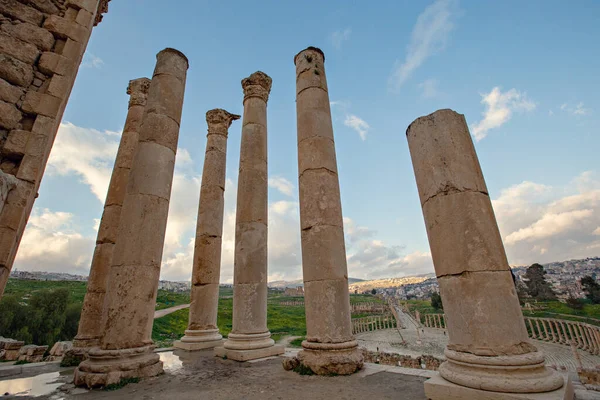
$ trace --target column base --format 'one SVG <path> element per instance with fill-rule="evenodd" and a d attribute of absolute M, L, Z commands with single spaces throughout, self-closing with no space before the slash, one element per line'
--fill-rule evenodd
<path fill-rule="evenodd" d="M 90 388 L 110 385 L 119 383 L 121 380 L 131 378 L 142 378 L 156 376 L 163 372 L 163 364 L 158 354 L 153 352 L 155 346 L 151 345 L 137 348 L 113 350 L 103 350 L 99 348 L 93 348 L 88 353 L 89 359 L 81 363 L 74 373 L 74 384 L 78 386 L 86 386 Z"/>
<path fill-rule="evenodd" d="M 465 399 L 474 400 L 574 400 L 574 390 L 571 382 L 567 375 L 561 376 L 563 380 L 563 386 L 559 389 L 553 391 L 541 393 L 516 393 L 494 392 L 462 386 L 452 383 L 444 379 L 438 374 L 436 376 L 429 379 L 424 384 L 426 398 L 433 400 L 461 400 Z"/>
<path fill-rule="evenodd" d="M 550 392 L 561 388 L 564 383 L 563 377 L 556 371 L 545 367 L 545 358 L 542 352 L 533 352 L 509 356 L 480 356 L 468 353 L 445 349 L 445 355 L 447 360 L 439 366 L 439 373 L 444 379 L 458 385 L 495 392 L 520 393 L 535 393 Z"/>
<path fill-rule="evenodd" d="M 219 333 L 218 329 L 211 329 L 209 330 L 185 330 L 185 336 L 180 339 L 182 340 L 175 341 L 173 345 L 174 347 L 188 351 L 193 351 L 217 347 L 223 345 L 224 341 Z"/>
<path fill-rule="evenodd" d="M 216 347 L 214 352 L 215 356 L 223 357 L 237 361 L 245 361 L 283 354 L 285 350 L 283 346 L 273 344 L 275 343 L 270 337 L 270 332 L 256 334 L 236 334 L 230 333 L 227 340 L 224 342 L 223 347 Z"/>
<path fill-rule="evenodd" d="M 305 340 L 302 343 L 303 350 L 298 353 L 298 358 L 301 363 L 312 370 L 315 374 L 322 375 L 349 375 L 361 369 L 363 365 L 363 353 L 359 350 L 357 341 L 354 340 L 341 343 L 326 343 L 310 342 Z"/>

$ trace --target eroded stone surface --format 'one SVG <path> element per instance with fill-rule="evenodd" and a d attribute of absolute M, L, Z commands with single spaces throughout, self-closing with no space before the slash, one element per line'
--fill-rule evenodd
<path fill-rule="evenodd" d="M 224 205 L 224 197 L 226 170 L 226 141 L 228 134 L 228 130 L 234 120 L 240 119 L 239 115 L 232 114 L 222 109 L 212 109 L 205 114 L 208 127 L 207 141 L 200 195 L 192 276 L 191 301 L 188 324 L 188 329 L 184 337 L 179 341 L 174 343 L 175 347 L 187 350 L 199 350 L 220 345 L 222 337 L 217 328 L 217 315 L 219 292 L 219 284 Z"/>
<path fill-rule="evenodd" d="M 231 359 L 242 361 L 283 353 L 283 350 L 274 345 L 267 327 L 267 220 L 268 208 L 267 195 L 268 191 L 267 172 L 267 104 L 272 82 L 271 78 L 263 72 L 257 71 L 241 81 L 244 94 L 244 106 L 238 182 L 235 241 L 233 313 L 232 330 L 223 347 L 215 349 L 215 355 L 224 355 Z"/>
<path fill-rule="evenodd" d="M 307 340 L 302 343 L 303 350 L 298 355 L 300 362 L 317 374 L 351 374 L 362 367 L 362 354 L 358 349 L 352 333 L 342 215 L 339 185 L 329 99 L 324 68 L 324 56 L 321 50 L 309 47 L 295 56 L 296 72 L 298 151 L 300 206 L 303 271 L 307 329 Z"/>
<path fill-rule="evenodd" d="M 544 357 L 529 341 L 522 314 L 484 179 L 464 116 L 450 110 L 439 110 L 430 115 L 419 118 L 410 125 L 406 132 L 435 268 L 445 309 L 449 340 L 445 353 L 447 361 L 440 366 L 440 375 L 449 381 L 464 386 L 498 392 L 544 392 L 557 389 L 564 384 L 561 376 L 544 367 Z"/>
<path fill-rule="evenodd" d="M 173 171 L 161 161 L 174 159 L 174 151 L 177 147 L 178 133 L 169 132 L 168 141 L 164 141 L 163 132 L 157 125 L 145 123 L 153 115 L 168 117 L 158 112 L 174 111 L 170 107 L 174 104 L 182 105 L 187 64 L 187 60 L 179 51 L 166 49 L 157 54 L 157 63 L 149 90 L 148 99 L 139 134 L 140 142 L 133 158 L 130 177 L 136 176 L 137 181 L 129 180 L 122 208 L 121 218 L 108 279 L 110 283 L 106 296 L 106 321 L 100 347 L 90 350 L 89 359 L 81 363 L 75 372 L 75 384 L 90 387 L 114 383 L 124 378 L 152 376 L 162 372 L 162 364 L 153 350 L 151 335 L 160 268 L 166 228 L 170 191 L 164 188 L 171 185 Z M 167 82 L 175 87 L 163 91 L 164 79 L 154 80 L 158 72 L 162 75 L 171 75 L 176 78 Z M 150 185 L 146 180 L 152 180 L 158 173 L 163 177 Z M 156 96 L 157 91 L 164 96 Z M 158 169 L 168 169 L 167 173 Z M 167 98 L 171 95 L 177 98 Z"/>
<path fill-rule="evenodd" d="M 139 139 L 139 131 L 143 114 L 150 82 L 149 78 L 139 78 L 129 82 L 127 92 L 130 96 L 128 112 L 107 194 L 103 215 L 99 226 L 96 246 L 92 260 L 88 285 L 78 329 L 78 333 L 73 342 L 78 353 L 97 345 L 102 336 L 106 316 L 103 309 L 108 282 L 109 270 L 112 259 L 114 245 L 116 241 L 122 206 L 125 196 L 127 183 L 133 160 L 133 155 Z"/>

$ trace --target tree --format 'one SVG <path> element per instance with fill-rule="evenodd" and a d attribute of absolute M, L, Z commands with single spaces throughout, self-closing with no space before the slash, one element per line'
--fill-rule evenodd
<path fill-rule="evenodd" d="M 431 296 L 431 306 L 437 310 L 443 310 L 443 305 L 441 297 L 438 292 L 433 292 Z"/>
<path fill-rule="evenodd" d="M 600 304 L 600 286 L 592 276 L 584 276 L 580 282 L 586 295 L 587 299 L 591 301 L 594 304 Z"/>
<path fill-rule="evenodd" d="M 526 282 L 528 295 L 537 300 L 556 300 L 556 296 L 549 282 L 546 281 L 545 276 L 546 273 L 542 265 L 535 263 L 530 266 L 527 270 L 524 278 Z"/>
<path fill-rule="evenodd" d="M 372 295 L 376 295 L 377 292 L 375 288 L 374 287 L 371 291 L 371 293 Z"/>
<path fill-rule="evenodd" d="M 567 298 L 566 303 L 570 308 L 577 310 L 582 310 L 584 305 L 581 299 L 576 298 L 571 295 Z"/>

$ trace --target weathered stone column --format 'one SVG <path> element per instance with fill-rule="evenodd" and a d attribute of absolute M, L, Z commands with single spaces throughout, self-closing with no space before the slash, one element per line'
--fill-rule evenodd
<path fill-rule="evenodd" d="M 302 344 L 303 349 L 298 355 L 301 362 L 317 374 L 351 374 L 363 366 L 363 357 L 352 334 L 346 259 L 339 182 L 328 91 L 324 65 L 324 54 L 320 49 L 309 47 L 296 55 L 294 61 L 296 68 L 296 94 L 299 179 L 301 235 L 307 334 L 306 339 Z"/>
<path fill-rule="evenodd" d="M 234 289 L 232 330 L 223 346 L 215 349 L 215 354 L 239 361 L 244 361 L 284 353 L 284 346 L 275 345 L 267 326 L 267 228 L 268 224 L 267 141 L 267 104 L 272 82 L 271 77 L 259 71 L 242 80 L 244 112 L 243 117 L 237 199 L 234 264 Z"/>
<path fill-rule="evenodd" d="M 129 81 L 127 92 L 130 96 L 128 111 L 105 202 L 103 214 L 100 223 L 88 281 L 86 293 L 79 323 L 78 332 L 73 343 L 74 347 L 69 354 L 84 356 L 88 349 L 98 345 L 103 334 L 105 314 L 103 310 L 114 246 L 116 242 L 122 206 L 124 198 L 135 149 L 138 145 L 139 133 L 145 106 L 150 81 L 147 77 Z"/>
<path fill-rule="evenodd" d="M 544 366 L 545 357 L 529 340 L 520 306 L 484 179 L 464 116 L 447 109 L 416 119 L 408 128 L 406 132 L 434 265 L 448 321 L 449 342 L 445 351 L 447 360 L 439 368 L 440 377 L 433 378 L 425 383 L 426 394 L 430 399 L 465 398 L 478 398 L 480 391 L 527 393 L 548 392 L 563 387 L 564 380 L 558 373 Z"/>
<path fill-rule="evenodd" d="M 193 264 L 191 294 L 191 302 L 189 313 L 188 327 L 180 341 L 174 343 L 175 347 L 187 350 L 197 350 L 214 347 L 222 344 L 222 338 L 217 326 L 217 315 L 218 309 L 221 254 L 224 208 L 224 196 L 226 173 L 226 157 L 228 130 L 234 120 L 240 119 L 239 115 L 232 114 L 222 109 L 212 109 L 205 114 L 208 127 L 207 141 L 200 194 Z"/>
<path fill-rule="evenodd" d="M 107 316 L 100 348 L 94 348 L 89 351 L 89 359 L 80 364 L 75 371 L 75 384 L 91 387 L 116 383 L 125 378 L 154 376 L 162 372 L 162 363 L 153 351 L 154 347 L 151 335 L 164 241 L 181 117 L 188 60 L 182 53 L 173 49 L 165 49 L 157 54 L 157 61 L 149 91 L 147 102 L 139 135 L 139 142 L 134 157 L 121 213 L 121 219 L 111 264 L 107 297 Z"/>

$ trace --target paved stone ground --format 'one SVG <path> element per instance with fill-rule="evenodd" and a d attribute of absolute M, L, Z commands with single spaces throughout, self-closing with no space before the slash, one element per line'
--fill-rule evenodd
<path fill-rule="evenodd" d="M 376 352 L 378 347 L 380 351 L 409 355 L 415 357 L 424 354 L 432 355 L 439 358 L 445 358 L 443 352 L 448 340 L 442 329 L 425 328 L 419 331 L 419 336 L 415 328 L 398 330 L 390 329 L 356 334 L 360 346 Z M 547 364 L 552 366 L 563 367 L 572 372 L 577 370 L 571 348 L 567 346 L 534 340 L 535 345 L 546 354 Z M 584 368 L 593 368 L 600 365 L 600 357 L 578 349 Z M 401 344 L 404 339 L 407 344 Z M 421 340 L 420 345 L 417 340 Z"/>
<path fill-rule="evenodd" d="M 41 397 L 37 399 L 93 400 L 100 399 L 127 400 L 173 399 L 182 400 L 200 399 L 223 400 L 237 399 L 252 400 L 282 399 L 289 400 L 321 399 L 328 400 L 389 399 L 425 400 L 423 383 L 427 378 L 427 371 L 416 371 L 417 376 L 404 374 L 405 369 L 385 366 L 369 365 L 362 371 L 350 376 L 325 377 L 319 376 L 302 376 L 294 372 L 282 370 L 282 357 L 275 357 L 255 362 L 240 363 L 215 357 L 208 351 L 190 353 L 178 351 L 161 353 L 161 358 L 165 364 L 165 374 L 157 377 L 144 380 L 136 384 L 130 384 L 117 391 L 92 390 L 81 393 L 80 389 L 65 388 L 66 392 Z"/>

